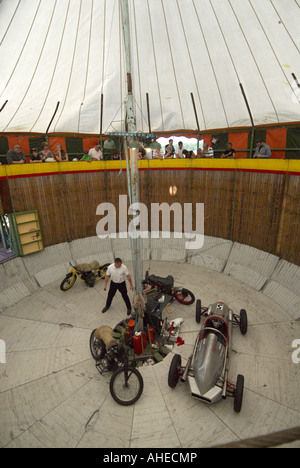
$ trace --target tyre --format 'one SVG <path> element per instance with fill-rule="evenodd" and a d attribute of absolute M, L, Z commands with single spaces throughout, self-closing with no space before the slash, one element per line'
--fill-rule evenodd
<path fill-rule="evenodd" d="M 72 288 L 72 287 L 75 283 L 77 279 L 77 278 L 76 274 L 72 275 L 67 275 L 67 276 L 63 281 L 60 286 L 60 289 L 63 291 L 67 291 Z"/>
<path fill-rule="evenodd" d="M 234 395 L 234 410 L 236 413 L 240 413 L 242 407 L 244 388 L 244 377 L 243 375 L 239 375 L 238 374 L 236 387 Z"/>
<path fill-rule="evenodd" d="M 201 300 L 197 300 L 196 305 L 196 322 L 199 324 L 201 322 L 202 310 L 201 308 L 202 306 Z"/>
<path fill-rule="evenodd" d="M 180 376 L 181 364 L 182 360 L 180 355 L 176 354 L 173 358 L 170 366 L 168 378 L 168 384 L 170 388 L 175 388 L 179 380 Z"/>
<path fill-rule="evenodd" d="M 100 279 L 104 279 L 106 275 L 107 270 L 110 265 L 110 263 L 106 263 L 102 265 L 101 265 L 98 271 L 98 276 Z"/>
<path fill-rule="evenodd" d="M 186 305 L 192 305 L 195 301 L 195 297 L 193 293 L 187 289 L 183 288 L 176 288 L 176 289 L 174 292 L 175 299 L 180 303 Z"/>
<path fill-rule="evenodd" d="M 92 356 L 96 361 L 103 359 L 106 353 L 106 348 L 104 342 L 101 340 L 97 340 L 95 336 L 96 328 L 92 333 L 90 339 L 90 348 Z"/>
<path fill-rule="evenodd" d="M 110 391 L 113 398 L 117 403 L 123 406 L 128 406 L 132 405 L 138 401 L 141 396 L 143 392 L 144 386 L 143 378 L 138 370 L 132 367 L 128 367 L 128 378 L 126 384 L 125 372 L 124 367 L 121 367 L 113 374 L 110 383 Z"/>
<path fill-rule="evenodd" d="M 242 335 L 246 335 L 248 327 L 248 323 L 247 314 L 246 310 L 242 309 L 241 308 L 240 315 L 240 330 Z"/>

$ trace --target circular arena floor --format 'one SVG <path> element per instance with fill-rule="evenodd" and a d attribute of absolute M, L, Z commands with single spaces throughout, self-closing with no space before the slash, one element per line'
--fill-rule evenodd
<path fill-rule="evenodd" d="M 67 293 L 60 292 L 58 281 L 37 291 L 17 304 L 5 310 L 0 316 L 1 337 L 6 341 L 7 363 L 0 365 L 0 447 L 74 447 L 133 448 L 144 447 L 167 448 L 189 448 L 210 447 L 300 426 L 300 364 L 292 363 L 293 341 L 300 338 L 300 323 L 293 320 L 284 310 L 263 294 L 228 276 L 188 264 L 151 262 L 151 273 L 162 275 L 174 274 L 177 285 L 186 285 L 205 306 L 222 299 L 238 314 L 241 308 L 247 309 L 249 324 L 248 335 L 242 336 L 238 329 L 234 329 L 230 379 L 235 381 L 238 373 L 245 375 L 245 389 L 243 406 L 241 414 L 234 413 L 232 398 L 209 407 L 190 396 L 188 384 L 179 383 L 174 391 L 167 386 L 167 379 L 172 353 L 161 363 L 141 368 L 145 386 L 141 399 L 133 407 L 123 407 L 114 402 L 109 391 L 110 374 L 100 375 L 90 354 L 89 339 L 92 330 L 102 325 L 115 326 L 126 314 L 126 307 L 118 294 L 109 312 L 101 314 L 107 293 L 103 292 L 103 282 L 98 282 L 94 289 L 88 289 L 80 281 Z M 173 352 L 182 354 L 184 363 L 191 352 L 200 326 L 195 322 L 195 306 L 188 307 L 173 303 L 170 318 L 182 317 L 184 321 L 180 335 L 186 343 L 180 347 L 175 346 Z"/>

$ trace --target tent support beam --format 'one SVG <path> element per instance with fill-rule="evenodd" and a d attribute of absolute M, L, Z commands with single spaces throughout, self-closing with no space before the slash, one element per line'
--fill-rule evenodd
<path fill-rule="evenodd" d="M 252 114 L 247 97 L 242 84 L 241 82 L 240 85 L 241 90 L 249 115 L 252 127 L 251 132 L 250 149 L 250 153 L 249 157 L 252 158 L 254 146 L 254 142 L 255 126 Z"/>
<path fill-rule="evenodd" d="M 49 124 L 46 131 L 45 136 L 47 142 L 48 144 L 48 134 L 53 121 L 57 113 L 60 103 L 60 101 L 58 101 L 56 107 L 56 108 Z"/>

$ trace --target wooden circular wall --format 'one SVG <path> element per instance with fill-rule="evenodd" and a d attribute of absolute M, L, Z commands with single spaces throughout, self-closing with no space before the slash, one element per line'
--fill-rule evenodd
<path fill-rule="evenodd" d="M 140 161 L 140 172 L 141 201 L 149 207 L 151 203 L 205 203 L 205 235 L 228 239 L 269 252 L 298 265 L 300 264 L 300 210 L 299 205 L 300 183 L 300 161 L 274 160 L 263 161 L 245 160 L 205 160 Z M 120 195 L 127 195 L 126 163 L 120 173 L 120 162 L 109 162 L 90 163 L 39 164 L 22 166 L 0 166 L 1 207 L 3 212 L 9 210 L 5 206 L 11 206 L 16 213 L 35 209 L 39 211 L 45 247 L 64 242 L 96 235 L 96 226 L 99 219 L 96 215 L 97 206 L 104 202 L 110 202 L 118 209 Z M 170 194 L 170 188 L 175 186 L 177 190 Z"/>

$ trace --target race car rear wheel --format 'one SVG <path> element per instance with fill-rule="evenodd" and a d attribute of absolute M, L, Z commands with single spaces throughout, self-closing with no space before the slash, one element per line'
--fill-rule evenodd
<path fill-rule="evenodd" d="M 248 328 L 248 324 L 247 313 L 245 309 L 241 309 L 240 314 L 240 330 L 242 335 L 246 335 Z"/>
<path fill-rule="evenodd" d="M 201 322 L 202 309 L 202 305 L 201 300 L 198 299 L 196 303 L 196 322 L 199 323 Z"/>
<path fill-rule="evenodd" d="M 238 375 L 237 380 L 236 388 L 234 394 L 234 411 L 238 413 L 240 413 L 242 406 L 243 399 L 244 385 L 244 376 L 242 375 Z"/>
<path fill-rule="evenodd" d="M 176 354 L 173 358 L 170 366 L 168 380 L 168 384 L 170 388 L 175 388 L 178 382 L 180 377 L 181 365 L 182 360 L 180 355 Z"/>

